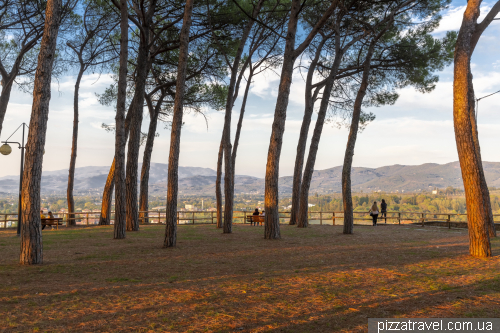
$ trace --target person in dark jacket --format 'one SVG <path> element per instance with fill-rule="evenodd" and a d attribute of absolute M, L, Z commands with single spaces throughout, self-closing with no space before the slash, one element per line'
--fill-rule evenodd
<path fill-rule="evenodd" d="M 257 216 L 258 217 L 260 213 L 259 212 L 258 208 L 255 208 L 255 210 L 252 215 L 255 216 Z M 257 225 L 257 223 L 254 219 L 253 217 L 252 220 L 251 225 Z"/>
<path fill-rule="evenodd" d="M 381 204 L 381 216 L 379 217 L 384 218 L 385 218 L 385 223 L 387 223 L 387 202 L 386 204 L 385 199 L 382 199 Z"/>

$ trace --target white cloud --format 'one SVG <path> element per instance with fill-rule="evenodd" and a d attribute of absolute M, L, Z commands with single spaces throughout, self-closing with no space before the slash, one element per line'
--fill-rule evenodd
<path fill-rule="evenodd" d="M 466 5 L 462 6 L 452 7 L 448 10 L 442 15 L 442 19 L 438 28 L 434 31 L 435 33 L 453 30 L 457 31 L 460 29 L 463 17 L 466 7 Z M 485 6 L 481 6 L 480 11 L 481 14 L 478 20 L 479 23 L 485 16 L 492 7 L 488 5 L 483 5 Z"/>

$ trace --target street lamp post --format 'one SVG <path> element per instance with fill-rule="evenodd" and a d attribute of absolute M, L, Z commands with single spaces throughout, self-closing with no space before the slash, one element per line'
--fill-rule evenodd
<path fill-rule="evenodd" d="M 9 145 L 10 144 L 18 144 L 19 148 L 21 151 L 20 176 L 19 187 L 18 217 L 17 236 L 20 236 L 21 230 L 22 217 L 21 210 L 21 205 L 22 185 L 23 179 L 24 157 L 25 147 L 24 143 L 25 131 L 25 127 L 29 127 L 24 123 L 22 123 L 10 137 L 6 141 L 2 141 L 3 145 L 0 148 L 0 153 L 3 155 L 8 155 L 13 151 Z M 22 138 L 21 143 L 17 142 L 8 141 L 17 131 L 22 126 Z"/>

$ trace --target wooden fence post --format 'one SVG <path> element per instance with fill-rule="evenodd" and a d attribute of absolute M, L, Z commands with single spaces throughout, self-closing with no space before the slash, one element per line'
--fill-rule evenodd
<path fill-rule="evenodd" d="M 449 213 L 447 221 L 448 223 L 448 228 L 451 229 L 451 216 Z"/>
<path fill-rule="evenodd" d="M 398 212 L 398 223 L 400 226 L 401 222 L 401 212 Z"/>
<path fill-rule="evenodd" d="M 322 211 L 320 211 L 320 225 L 322 225 Z"/>
<path fill-rule="evenodd" d="M 193 224 L 195 224 L 195 219 L 194 221 L 195 217 L 195 213 L 193 210 L 192 214 Z"/>
<path fill-rule="evenodd" d="M 333 225 L 335 225 L 336 221 L 335 215 L 335 211 L 334 213 L 333 211 L 332 220 Z"/>
<path fill-rule="evenodd" d="M 215 212 L 211 211 L 211 224 L 214 224 L 214 213 Z"/>
<path fill-rule="evenodd" d="M 421 217 L 422 227 L 424 227 L 424 219 L 425 213 L 421 213 Z"/>
<path fill-rule="evenodd" d="M 7 216 L 9 215 L 5 214 L 4 217 L 4 229 L 6 229 L 7 223 Z"/>

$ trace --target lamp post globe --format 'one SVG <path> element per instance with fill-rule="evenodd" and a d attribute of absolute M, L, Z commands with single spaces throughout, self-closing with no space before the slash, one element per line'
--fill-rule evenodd
<path fill-rule="evenodd" d="M 3 144 L 0 148 L 0 153 L 3 155 L 8 155 L 12 152 L 12 148 L 7 144 Z"/>

